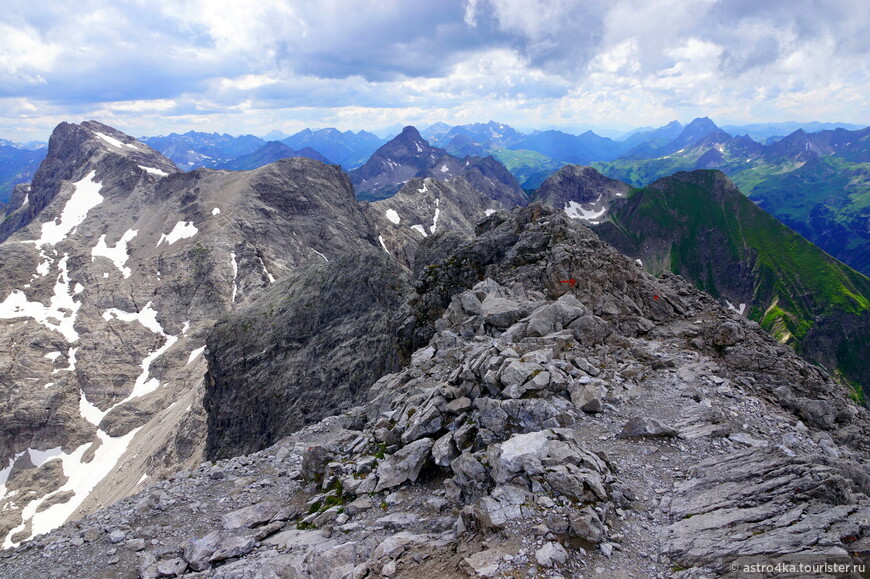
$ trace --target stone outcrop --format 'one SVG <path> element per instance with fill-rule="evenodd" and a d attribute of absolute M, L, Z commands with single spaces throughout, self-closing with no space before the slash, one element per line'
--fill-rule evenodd
<path fill-rule="evenodd" d="M 346 409 L 363 400 L 368 387 L 381 376 L 399 368 L 399 358 L 394 333 L 400 321 L 395 314 L 411 291 L 407 275 L 384 251 L 374 251 L 340 257 L 327 263 L 293 273 L 264 292 L 260 298 L 217 323 L 207 338 L 207 356 L 209 363 L 204 400 L 208 416 L 207 456 L 213 460 L 261 450 L 306 425 Z"/>

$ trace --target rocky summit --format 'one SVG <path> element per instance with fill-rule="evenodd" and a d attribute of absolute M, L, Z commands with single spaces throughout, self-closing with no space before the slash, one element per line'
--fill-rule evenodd
<path fill-rule="evenodd" d="M 0 363 L 0 546 L 11 547 L 138 491 L 150 482 L 198 464 L 205 458 L 208 430 L 227 434 L 240 425 L 242 433 L 258 423 L 259 438 L 209 447 L 216 457 L 258 450 L 300 427 L 358 403 L 373 381 L 401 367 L 393 333 L 402 320 L 390 318 L 411 291 L 407 275 L 422 237 L 453 228 L 471 236 L 475 220 L 502 206 L 460 178 L 421 181 L 429 195 L 412 188 L 380 210 L 356 201 L 350 178 L 338 167 L 303 158 L 284 159 L 248 172 L 202 169 L 184 173 L 147 145 L 102 123 L 90 121 L 79 124 L 61 123 L 53 133 L 45 159 L 30 185 L 18 185 L 0 230 Z M 283 404 L 256 389 L 247 401 L 225 405 L 239 415 L 220 417 L 205 410 L 227 393 L 236 396 L 234 379 L 257 380 L 282 376 L 297 383 L 297 392 L 330 390 L 317 404 Z M 264 366 L 251 373 L 252 341 L 235 347 L 234 338 L 252 329 L 267 339 L 281 339 L 262 345 Z M 262 317 L 278 311 L 281 326 L 265 332 Z M 219 319 L 235 312 L 239 317 L 220 326 L 230 333 L 211 333 Z M 288 399 L 294 390 L 282 383 L 272 391 Z M 439 256 L 437 242 L 422 253 Z M 277 411 L 268 418 L 259 413 L 263 406 Z M 290 417 L 298 409 L 308 410 L 302 419 Z M 385 333 L 367 342 L 364 334 Z M 361 333 L 359 342 L 345 337 Z M 294 293 L 311 300 L 293 300 Z"/>
<path fill-rule="evenodd" d="M 355 406 L 289 434 L 253 454 L 217 459 L 154 481 L 131 496 L 0 554 L 2 577 L 319 577 L 337 579 L 388 577 L 711 577 L 731 574 L 738 561 L 860 562 L 870 547 L 870 492 L 868 414 L 841 385 L 750 322 L 673 273 L 653 276 L 603 242 L 585 226 L 561 213 L 535 205 L 491 214 L 477 224 L 473 239 L 435 234 L 421 241 L 416 255 L 427 256 L 400 310 L 393 347 L 402 365 L 377 379 Z M 295 367 L 283 358 L 300 348 L 311 348 L 318 325 L 308 326 L 300 344 L 290 343 L 295 331 L 282 332 L 282 319 L 297 320 L 277 287 L 261 295 L 248 314 L 263 332 L 237 332 L 238 368 L 259 379 L 227 381 L 226 400 L 258 399 L 262 414 L 273 413 L 275 385 L 294 379 L 268 366 Z M 288 281 L 287 292 L 301 299 L 337 290 L 338 273 L 315 265 L 315 282 Z M 209 373 L 220 355 L 218 335 L 209 338 Z M 385 277 L 390 271 L 380 254 L 369 264 Z M 228 331 L 243 320 L 229 317 L 214 329 Z M 250 440 L 271 443 L 252 429 Z M 209 422 L 219 405 L 209 405 Z"/>

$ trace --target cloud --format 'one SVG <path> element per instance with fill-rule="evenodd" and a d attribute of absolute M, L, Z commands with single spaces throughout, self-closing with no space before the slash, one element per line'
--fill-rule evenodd
<path fill-rule="evenodd" d="M 407 2 L 396 0 L 82 0 L 74 4 L 8 0 L 0 17 L 0 130 L 29 131 L 43 118 L 46 124 L 80 115 L 124 122 L 137 127 L 177 126 L 181 123 L 250 125 L 309 122 L 317 119 L 363 123 L 345 128 L 376 128 L 382 118 L 390 124 L 418 119 L 474 122 L 494 117 L 525 126 L 619 122 L 646 125 L 704 113 L 721 122 L 809 119 L 867 122 L 870 108 L 865 97 L 869 89 L 870 5 L 866 0 L 815 1 L 801 0 L 446 0 L 438 2 Z"/>

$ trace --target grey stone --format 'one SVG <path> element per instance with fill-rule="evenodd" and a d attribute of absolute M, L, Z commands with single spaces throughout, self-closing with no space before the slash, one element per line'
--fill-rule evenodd
<path fill-rule="evenodd" d="M 728 438 L 733 441 L 747 446 L 758 447 L 765 447 L 769 445 L 768 441 L 754 438 L 747 433 L 742 432 L 728 434 Z"/>
<path fill-rule="evenodd" d="M 721 347 L 728 346 L 732 346 L 742 340 L 744 336 L 743 330 L 738 323 L 727 321 L 718 326 L 713 333 L 712 339 L 713 345 Z"/>
<path fill-rule="evenodd" d="M 604 525 L 596 511 L 592 508 L 587 506 L 577 511 L 571 511 L 569 516 L 570 524 L 570 528 L 573 534 L 582 539 L 596 544 L 602 542 L 605 537 L 605 530 Z"/>
<path fill-rule="evenodd" d="M 164 559 L 156 562 L 157 577 L 173 577 L 180 576 L 184 573 L 188 566 L 186 562 L 181 558 L 175 557 L 176 558 Z"/>
<path fill-rule="evenodd" d="M 673 437 L 679 433 L 674 429 L 666 426 L 654 419 L 641 417 L 633 417 L 629 422 L 625 424 L 618 438 L 643 437 Z"/>
<path fill-rule="evenodd" d="M 406 444 L 422 438 L 436 434 L 442 430 L 443 422 L 443 418 L 439 410 L 433 405 L 427 405 L 422 411 L 416 412 L 410 420 L 407 428 L 401 437 L 402 444 Z"/>
<path fill-rule="evenodd" d="M 327 464 L 332 460 L 332 453 L 324 447 L 319 445 L 314 445 L 306 449 L 303 454 L 301 470 L 302 476 L 307 480 L 313 480 L 323 475 Z"/>
<path fill-rule="evenodd" d="M 432 448 L 432 457 L 435 464 L 442 467 L 449 467 L 451 462 L 459 455 L 459 453 L 453 441 L 453 433 L 448 432 L 435 441 Z"/>
<path fill-rule="evenodd" d="M 433 441 L 427 437 L 415 441 L 402 448 L 394 454 L 390 456 L 379 465 L 377 473 L 378 477 L 378 483 L 375 489 L 376 492 L 397 486 L 407 481 L 415 481 L 425 462 L 430 458 Z"/>
<path fill-rule="evenodd" d="M 183 548 L 184 553 L 183 556 L 190 568 L 196 571 L 201 571 L 206 569 L 210 566 L 209 559 L 224 539 L 218 531 L 214 531 L 201 538 L 196 539 L 192 539 L 186 542 Z"/>
<path fill-rule="evenodd" d="M 499 569 L 499 565 L 503 558 L 504 552 L 492 549 L 487 550 L 475 553 L 463 559 L 465 563 L 469 565 L 475 577 L 491 578 L 497 575 Z"/>
<path fill-rule="evenodd" d="M 224 538 L 217 544 L 213 553 L 208 559 L 210 563 L 241 557 L 251 552 L 256 544 L 256 539 L 252 536 L 233 536 Z"/>
<path fill-rule="evenodd" d="M 242 508 L 226 514 L 222 518 L 222 524 L 224 529 L 234 529 L 244 527 L 251 528 L 268 522 L 274 519 L 279 510 L 279 506 L 271 502 L 262 502 L 257 504 Z"/>
<path fill-rule="evenodd" d="M 603 411 L 603 399 L 602 386 L 597 382 L 583 383 L 575 381 L 570 384 L 569 389 L 571 400 L 575 407 L 585 412 L 596 413 Z"/>
<path fill-rule="evenodd" d="M 482 316 L 485 321 L 496 328 L 507 328 L 523 317 L 524 311 L 519 302 L 490 294 L 482 301 Z"/>
<path fill-rule="evenodd" d="M 455 414 L 460 414 L 469 410 L 472 408 L 472 401 L 467 397 L 463 396 L 448 403 L 446 408 L 448 412 Z"/>
<path fill-rule="evenodd" d="M 535 552 L 535 558 L 538 564 L 544 567 L 553 567 L 564 564 L 567 560 L 567 553 L 560 543 L 553 542 L 548 542 Z"/>
<path fill-rule="evenodd" d="M 464 452 L 450 464 L 454 474 L 453 478 L 448 481 L 453 483 L 459 496 L 455 496 L 453 500 L 458 500 L 462 497 L 469 501 L 478 498 L 487 492 L 491 482 L 488 470 L 470 452 Z"/>
<path fill-rule="evenodd" d="M 528 518 L 534 515 L 534 509 L 529 506 L 532 501 L 532 495 L 526 490 L 514 485 L 498 486 L 490 495 L 480 499 L 475 507 L 475 516 L 483 526 L 496 529 L 503 528 L 511 521 Z"/>

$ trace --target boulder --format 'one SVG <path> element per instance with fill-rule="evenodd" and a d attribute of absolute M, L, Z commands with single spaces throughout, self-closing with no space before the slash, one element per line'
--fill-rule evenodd
<path fill-rule="evenodd" d="M 596 413 L 603 411 L 603 401 L 604 389 L 600 383 L 596 382 L 580 383 L 582 382 L 573 382 L 569 387 L 569 391 L 572 403 L 579 409 L 585 412 Z"/>
<path fill-rule="evenodd" d="M 535 558 L 538 564 L 544 567 L 554 567 L 565 563 L 567 559 L 567 552 L 561 544 L 554 542 L 548 542 L 535 552 Z"/>
<path fill-rule="evenodd" d="M 229 559 L 241 557 L 251 552 L 256 544 L 256 539 L 252 536 L 233 536 L 222 539 L 216 547 L 215 551 L 209 558 L 209 562 L 212 563 Z"/>
<path fill-rule="evenodd" d="M 332 453 L 327 449 L 319 445 L 315 445 L 307 448 L 303 454 L 301 469 L 302 476 L 307 480 L 314 480 L 323 475 L 327 464 L 332 460 Z"/>
<path fill-rule="evenodd" d="M 670 437 L 677 436 L 678 432 L 674 429 L 664 425 L 655 419 L 640 417 L 634 417 L 626 423 L 618 436 L 619 438 L 642 437 Z"/>
<path fill-rule="evenodd" d="M 457 457 L 459 453 L 453 441 L 453 433 L 448 432 L 436 440 L 432 448 L 432 457 L 436 465 L 443 467 L 449 467 L 451 462 Z"/>
<path fill-rule="evenodd" d="M 485 322 L 494 327 L 500 329 L 506 329 L 516 322 L 524 316 L 524 310 L 522 306 L 519 302 L 491 294 L 488 294 L 481 304 L 483 318 Z"/>
<path fill-rule="evenodd" d="M 572 511 L 569 516 L 570 524 L 570 529 L 573 534 L 581 539 L 597 544 L 602 542 L 605 537 L 605 530 L 604 525 L 596 511 L 592 508 L 588 506 L 578 511 Z"/>
<path fill-rule="evenodd" d="M 218 531 L 214 531 L 201 538 L 196 539 L 192 539 L 186 542 L 183 548 L 183 556 L 192 570 L 198 571 L 202 571 L 210 567 L 209 559 L 214 553 L 224 539 Z"/>
<path fill-rule="evenodd" d="M 526 489 L 513 485 L 498 486 L 490 496 L 484 497 L 477 503 L 474 510 L 475 518 L 485 527 L 497 529 L 503 528 L 511 521 L 518 519 L 524 519 L 533 516 L 535 510 L 530 506 L 533 501 L 532 496 Z"/>
<path fill-rule="evenodd" d="M 226 514 L 222 518 L 223 529 L 250 528 L 270 522 L 273 519 L 280 509 L 279 505 L 266 501 L 257 504 L 242 508 Z"/>
<path fill-rule="evenodd" d="M 407 481 L 415 481 L 426 461 L 430 458 L 433 445 L 433 440 L 429 438 L 424 438 L 415 441 L 402 448 L 380 464 L 377 472 L 378 482 L 374 492 L 397 486 Z"/>

